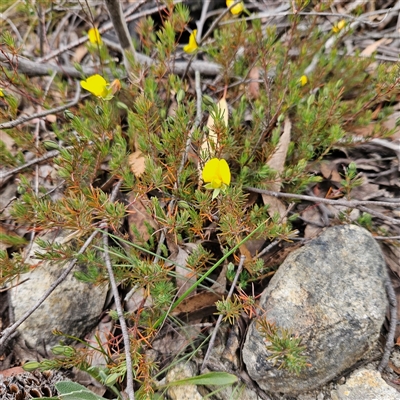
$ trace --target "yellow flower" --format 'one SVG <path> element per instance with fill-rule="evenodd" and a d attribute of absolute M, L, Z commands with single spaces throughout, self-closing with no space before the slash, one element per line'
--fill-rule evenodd
<path fill-rule="evenodd" d="M 244 5 L 242 0 L 241 2 L 237 4 L 233 7 L 230 10 L 230 11 L 233 15 L 237 15 L 242 13 L 244 10 Z M 235 0 L 226 0 L 226 5 L 228 8 L 237 1 Z"/>
<path fill-rule="evenodd" d="M 98 29 L 96 28 L 90 28 L 88 32 L 88 35 L 90 43 L 95 44 L 101 44 L 102 42 L 102 40 Z"/>
<path fill-rule="evenodd" d="M 197 40 L 196 42 L 197 29 L 196 29 L 191 32 L 189 39 L 189 43 L 183 47 L 183 50 L 187 53 L 193 53 L 198 47 Z"/>
<path fill-rule="evenodd" d="M 109 96 L 108 84 L 106 80 L 100 75 L 96 74 L 89 77 L 84 81 L 83 80 L 80 82 L 82 87 L 97 97 L 106 98 Z"/>
<path fill-rule="evenodd" d="M 4 93 L 2 88 L 0 88 L 0 97 L 4 97 Z"/>
<path fill-rule="evenodd" d="M 308 82 L 308 79 L 306 75 L 302 75 L 300 79 L 299 78 L 299 82 L 301 86 L 305 86 Z"/>
<path fill-rule="evenodd" d="M 345 27 L 346 23 L 347 22 L 344 19 L 340 20 L 337 24 L 336 23 L 332 29 L 333 32 L 336 33 L 337 33 Z"/>
<path fill-rule="evenodd" d="M 202 172 L 202 180 L 208 184 L 204 186 L 208 189 L 223 189 L 230 184 L 231 179 L 231 175 L 229 166 L 227 162 L 223 159 L 214 158 L 206 162 Z"/>

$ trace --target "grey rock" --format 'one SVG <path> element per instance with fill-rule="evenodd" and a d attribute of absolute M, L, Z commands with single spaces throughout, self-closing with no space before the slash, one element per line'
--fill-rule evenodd
<path fill-rule="evenodd" d="M 394 388 L 388 385 L 381 377 L 379 372 L 373 370 L 361 369 L 352 374 L 351 376 L 344 385 L 340 385 L 337 389 L 331 392 L 331 396 L 333 400 L 400 400 L 400 393 Z"/>
<path fill-rule="evenodd" d="M 108 288 L 104 286 L 98 286 L 78 281 L 71 272 L 67 277 L 52 293 L 45 301 L 17 330 L 28 349 L 34 349 L 44 356 L 48 355 L 52 346 L 59 343 L 63 338 L 52 334 L 52 330 L 57 329 L 66 334 L 81 338 L 92 329 L 98 322 L 105 303 Z M 10 302 L 16 320 L 20 319 L 43 295 L 61 274 L 67 265 L 46 261 L 41 261 L 35 257 L 35 253 L 44 252 L 35 242 L 27 258 L 27 262 L 35 266 L 30 272 L 20 275 L 16 283 L 23 282 L 10 289 Z M 57 237 L 55 241 L 60 243 L 65 239 L 66 233 Z M 49 241 L 51 236 L 42 238 Z M 73 271 L 80 270 L 77 265 Z"/>
<path fill-rule="evenodd" d="M 302 338 L 302 344 L 306 346 L 305 355 L 309 365 L 297 375 L 275 365 L 267 358 L 271 355 L 266 349 L 264 338 L 257 329 L 256 320 L 250 324 L 243 350 L 243 359 L 251 378 L 257 382 L 262 389 L 268 391 L 295 394 L 314 389 L 333 379 L 341 372 L 352 366 L 368 352 L 377 340 L 385 315 L 387 304 L 385 285 L 387 274 L 385 263 L 379 247 L 369 232 L 354 225 L 327 228 L 321 235 L 287 257 L 260 298 L 260 306 L 266 319 L 279 327 L 287 329 Z"/>
<path fill-rule="evenodd" d="M 192 384 L 177 386 L 171 386 L 168 390 L 168 396 L 173 400 L 200 400 L 204 397 L 198 392 L 196 385 Z M 169 383 L 184 379 L 193 377 L 197 375 L 198 373 L 197 369 L 194 364 L 190 362 L 186 363 L 183 362 L 176 365 L 169 370 L 166 377 L 166 383 Z"/>

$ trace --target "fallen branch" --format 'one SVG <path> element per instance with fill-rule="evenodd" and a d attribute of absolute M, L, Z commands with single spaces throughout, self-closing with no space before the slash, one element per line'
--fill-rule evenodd
<path fill-rule="evenodd" d="M 48 63 L 44 64 L 39 64 L 36 62 L 20 56 L 15 56 L 6 52 L 0 52 L 0 64 L 10 69 L 16 70 L 28 76 L 45 76 L 50 75 L 55 72 L 58 74 L 68 77 L 82 79 L 82 73 L 77 70 L 73 67 L 64 66 L 60 67 L 60 66 Z M 198 60 L 191 63 L 189 70 L 192 71 L 199 71 L 201 74 L 209 76 L 215 76 L 219 74 L 222 69 L 220 65 L 210 62 Z M 178 75 L 182 75 L 186 70 L 189 62 L 185 61 L 176 62 L 174 63 L 171 59 L 170 66 L 172 72 Z M 136 53 L 136 58 L 139 63 L 147 65 L 153 64 L 154 60 L 140 53 Z M 98 69 L 91 67 L 82 67 L 83 74 L 89 76 L 98 73 Z M 114 47 L 119 49 L 121 48 L 116 46 Z"/>
<path fill-rule="evenodd" d="M 11 121 L 0 124 L 0 129 L 9 129 L 18 126 L 18 125 L 29 121 L 36 118 L 42 118 L 50 114 L 56 114 L 76 105 L 79 101 L 81 92 L 79 83 L 77 81 L 76 87 L 76 91 L 74 99 L 70 102 L 64 105 L 47 110 L 27 116 L 23 116 Z"/>
<path fill-rule="evenodd" d="M 360 210 L 368 213 L 396 225 L 400 224 L 400 220 L 393 218 L 387 216 L 379 212 L 366 207 L 366 205 L 375 206 L 381 206 L 391 208 L 399 208 L 400 202 L 367 201 L 361 200 L 347 200 L 339 199 L 335 200 L 311 196 L 277 192 L 261 189 L 250 187 L 244 187 L 243 189 L 251 192 L 270 195 L 271 196 L 279 198 L 279 197 L 283 198 L 296 199 L 314 202 L 315 203 L 323 203 L 332 205 L 336 205 L 344 206 L 350 208 L 356 208 Z"/>

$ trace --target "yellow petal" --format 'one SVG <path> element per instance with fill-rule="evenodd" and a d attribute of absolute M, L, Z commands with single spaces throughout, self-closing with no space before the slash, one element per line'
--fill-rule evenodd
<path fill-rule="evenodd" d="M 203 169 L 202 174 L 202 178 L 204 182 L 209 183 L 207 182 L 212 182 L 217 176 L 218 178 L 219 162 L 220 160 L 217 158 L 210 159 L 212 160 L 207 161 Z"/>
<path fill-rule="evenodd" d="M 244 8 L 244 5 L 242 1 L 241 2 L 237 4 L 233 7 L 230 10 L 230 11 L 233 15 L 237 15 L 243 12 Z M 228 8 L 234 3 L 237 1 L 235 0 L 226 0 L 226 4 Z"/>
<path fill-rule="evenodd" d="M 102 40 L 98 29 L 96 28 L 90 28 L 88 32 L 89 41 L 94 44 L 101 44 L 102 42 Z"/>
<path fill-rule="evenodd" d="M 229 185 L 231 180 L 231 174 L 230 169 L 228 164 L 225 159 L 220 159 L 219 162 L 219 172 L 220 178 L 224 184 Z"/>
<path fill-rule="evenodd" d="M 198 45 L 196 39 L 197 31 L 195 28 L 190 35 L 189 39 L 189 43 L 183 47 L 183 50 L 187 53 L 191 53 L 195 51 L 198 47 Z"/>
<path fill-rule="evenodd" d="M 98 97 L 106 97 L 107 93 L 107 85 L 108 85 L 106 81 L 101 75 L 97 74 L 96 74 L 89 77 L 84 81 L 80 82 L 82 87 L 93 94 Z"/>
<path fill-rule="evenodd" d="M 308 79 L 306 75 L 302 75 L 300 79 L 299 78 L 299 82 L 301 86 L 305 86 L 308 82 Z"/>
<path fill-rule="evenodd" d="M 4 93 L 2 89 L 0 87 L 0 97 L 4 97 Z"/>

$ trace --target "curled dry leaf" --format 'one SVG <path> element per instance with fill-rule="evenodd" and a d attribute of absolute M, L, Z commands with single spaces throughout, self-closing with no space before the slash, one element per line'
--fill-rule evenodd
<path fill-rule="evenodd" d="M 320 171 L 324 178 L 327 179 L 331 180 L 331 181 L 340 183 L 342 179 L 337 169 L 337 164 L 334 162 L 327 162 L 323 161 L 320 166 Z"/>
<path fill-rule="evenodd" d="M 157 230 L 158 226 L 156 222 L 152 217 L 150 213 L 147 211 L 146 206 L 150 201 L 145 195 L 139 196 L 132 191 L 129 196 L 129 204 L 127 208 L 128 212 L 129 235 L 133 241 L 138 244 L 144 243 L 148 241 L 150 237 L 150 232 L 152 229 Z"/>
<path fill-rule="evenodd" d="M 393 41 L 392 40 L 387 38 L 383 38 L 381 39 L 376 41 L 366 47 L 360 54 L 360 55 L 365 57 L 369 57 L 377 50 L 379 46 L 387 44 L 388 44 Z"/>
<path fill-rule="evenodd" d="M 176 284 L 179 290 L 179 295 L 183 294 L 187 290 L 195 283 L 196 279 L 196 273 L 187 266 L 187 260 L 189 253 L 178 245 L 178 252 L 170 256 L 169 259 L 172 262 L 167 262 L 165 266 L 175 265 L 176 279 Z"/>
<path fill-rule="evenodd" d="M 191 320 L 195 319 L 199 319 L 203 317 L 208 316 L 214 313 L 216 309 L 215 303 L 220 300 L 222 296 L 213 292 L 209 291 L 204 291 L 187 298 L 174 309 L 171 314 L 172 315 L 186 314 Z"/>
<path fill-rule="evenodd" d="M 132 172 L 133 172 L 136 177 L 139 177 L 144 173 L 145 169 L 145 163 L 146 159 L 143 153 L 139 150 L 138 150 L 133 153 L 129 155 L 128 161 Z"/>
<path fill-rule="evenodd" d="M 274 191 L 279 192 L 281 187 L 281 182 L 280 175 L 283 171 L 291 138 L 291 123 L 288 117 L 286 117 L 284 123 L 284 128 L 278 144 L 275 151 L 270 158 L 267 163 L 268 166 L 278 172 L 278 179 L 270 186 L 270 190 Z M 282 223 L 286 223 L 286 207 L 282 201 L 275 197 L 264 194 L 262 194 L 262 198 L 264 203 L 269 205 L 268 212 L 271 217 L 276 213 L 280 215 L 282 219 Z"/>

